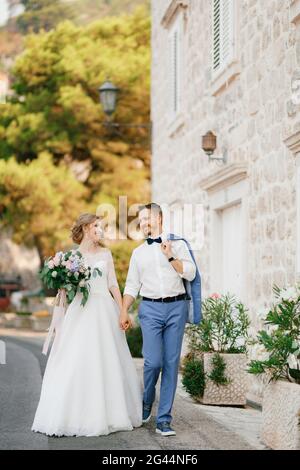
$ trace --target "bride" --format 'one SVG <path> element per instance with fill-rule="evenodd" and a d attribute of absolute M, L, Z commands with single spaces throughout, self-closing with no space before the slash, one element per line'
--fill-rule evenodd
<path fill-rule="evenodd" d="M 102 272 L 102 276 L 91 277 L 89 297 L 85 306 L 81 306 L 81 293 L 77 294 L 67 309 L 59 336 L 55 340 L 49 356 L 43 380 L 40 399 L 32 427 L 32 431 L 59 436 L 95 436 L 106 435 L 112 432 L 129 430 L 142 425 L 142 396 L 141 385 L 127 343 L 124 329 L 128 328 L 123 320 L 119 322 L 122 299 L 115 273 L 111 252 L 99 244 L 102 233 L 99 217 L 89 214 L 82 214 L 72 228 L 72 237 L 85 261 L 92 269 L 96 267 Z"/>

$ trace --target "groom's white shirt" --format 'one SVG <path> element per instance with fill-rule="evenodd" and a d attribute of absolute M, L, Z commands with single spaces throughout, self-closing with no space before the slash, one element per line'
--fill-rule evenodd
<path fill-rule="evenodd" d="M 171 243 L 173 256 L 183 262 L 183 273 L 181 274 L 176 271 L 161 250 L 161 245 L 155 242 L 149 245 L 146 241 L 138 247 L 134 249 L 131 258 L 125 286 L 124 293 L 136 298 L 138 294 L 150 298 L 161 298 L 170 297 L 185 293 L 183 278 L 192 281 L 196 273 L 196 267 L 185 242 L 180 240 Z M 164 242 L 167 238 L 167 234 L 163 233 L 160 236 Z"/>

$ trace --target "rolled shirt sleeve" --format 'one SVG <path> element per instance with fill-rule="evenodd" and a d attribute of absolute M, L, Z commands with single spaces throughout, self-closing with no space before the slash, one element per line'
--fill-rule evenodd
<path fill-rule="evenodd" d="M 130 261 L 129 268 L 126 280 L 126 282 L 124 290 L 124 295 L 126 294 L 131 296 L 134 298 L 136 298 L 140 290 L 141 286 L 141 284 L 139 272 L 135 256 L 135 252 L 133 252 Z"/>
<path fill-rule="evenodd" d="M 189 281 L 191 281 L 195 278 L 196 274 L 196 266 L 192 258 L 188 248 L 186 244 L 183 240 L 180 240 L 172 242 L 172 249 L 177 259 L 178 258 L 181 262 L 182 260 L 183 268 L 183 273 L 177 273 L 181 276 L 180 277 L 185 279 Z"/>

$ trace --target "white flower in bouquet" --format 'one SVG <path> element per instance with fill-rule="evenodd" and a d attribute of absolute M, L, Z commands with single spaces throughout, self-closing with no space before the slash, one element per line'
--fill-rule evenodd
<path fill-rule="evenodd" d="M 53 278 L 57 277 L 57 271 L 53 271 L 51 275 L 52 275 Z"/>

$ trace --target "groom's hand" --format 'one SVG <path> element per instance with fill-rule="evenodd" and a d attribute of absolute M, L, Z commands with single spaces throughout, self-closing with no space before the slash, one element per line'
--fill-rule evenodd
<path fill-rule="evenodd" d="M 171 247 L 171 241 L 166 241 L 161 243 L 161 249 L 163 254 L 168 258 L 172 257 L 173 255 Z"/>
<path fill-rule="evenodd" d="M 120 315 L 119 321 L 120 325 L 120 328 L 125 331 L 132 327 L 132 323 L 127 311 L 122 311 Z"/>

